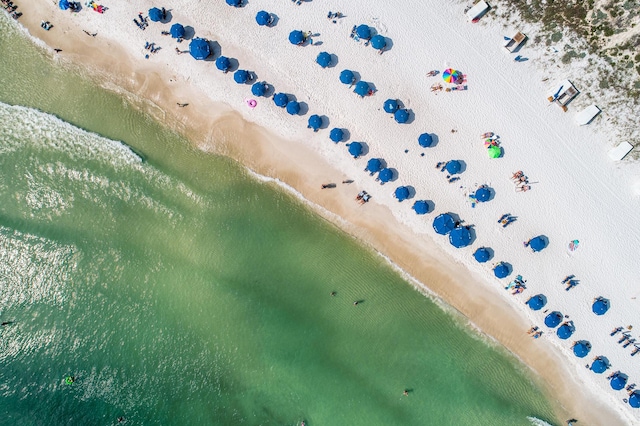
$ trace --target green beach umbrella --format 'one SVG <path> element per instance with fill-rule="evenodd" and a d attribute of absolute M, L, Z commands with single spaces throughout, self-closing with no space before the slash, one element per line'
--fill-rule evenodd
<path fill-rule="evenodd" d="M 501 154 L 501 148 L 495 145 L 492 145 L 488 147 L 487 152 L 489 157 L 492 158 L 499 158 Z"/>

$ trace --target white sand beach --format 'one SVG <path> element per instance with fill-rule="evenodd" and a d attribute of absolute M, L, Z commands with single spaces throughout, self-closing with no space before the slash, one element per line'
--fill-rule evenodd
<path fill-rule="evenodd" d="M 640 381 L 640 355 L 632 356 L 635 341 L 623 348 L 622 332 L 609 336 L 619 326 L 640 344 L 638 315 L 640 263 L 635 250 L 640 240 L 636 219 L 640 207 L 638 165 L 632 161 L 613 162 L 607 154 L 623 133 L 609 117 L 625 113 L 606 109 L 587 126 L 578 126 L 573 117 L 586 106 L 610 100 L 587 96 L 583 63 L 566 65 L 549 58 L 547 48 L 531 42 L 536 28 L 504 28 L 490 13 L 474 24 L 463 14 L 467 4 L 411 0 L 396 8 L 381 0 L 366 3 L 305 1 L 299 6 L 290 1 L 251 0 L 242 8 L 229 7 L 224 1 L 181 0 L 165 4 L 144 0 L 99 2 L 108 8 L 102 15 L 86 7 L 78 13 L 60 10 L 52 0 L 16 1 L 24 15 L 19 19 L 33 37 L 43 40 L 60 60 L 86 65 L 110 87 L 147 100 L 148 111 L 186 133 L 201 149 L 230 155 L 258 173 L 282 181 L 323 210 L 324 215 L 383 254 L 413 278 L 439 276 L 428 290 L 468 317 L 473 324 L 511 350 L 536 372 L 558 401 L 559 413 L 581 419 L 580 424 L 640 424 L 640 409 L 629 406 L 627 390 L 613 390 L 607 377 L 616 370 L 628 375 L 627 385 Z M 251 96 L 251 84 L 235 84 L 232 74 L 218 71 L 213 60 L 221 54 L 238 61 L 239 66 L 302 103 L 303 115 L 291 116 L 268 98 Z M 434 217 L 447 211 L 457 214 L 476 236 L 468 247 L 457 249 L 431 228 Z M 213 57 L 200 62 L 174 49 L 188 50 L 189 40 L 179 43 L 164 34 L 175 22 L 194 29 L 195 35 L 216 42 Z M 349 36 L 354 25 L 367 24 L 390 42 L 384 54 Z M 570 79 L 581 92 L 565 111 L 546 99 L 563 79 Z M 341 70 L 350 69 L 375 87 L 375 94 L 362 98 L 338 80 Z M 562 341 L 544 322 L 546 314 L 557 310 L 576 327 L 572 336 Z M 397 171 L 395 179 L 383 185 L 364 170 L 370 158 L 380 158 Z M 143 32 L 132 20 L 153 6 L 170 8 L 170 23 L 151 22 Z M 431 91 L 432 84 L 453 88 L 441 78 L 446 68 L 455 68 L 465 75 L 464 90 Z M 412 113 L 408 123 L 398 124 L 382 107 L 388 98 L 400 100 Z M 519 30 L 526 32 L 530 40 L 515 54 L 504 50 L 504 36 Z M 435 164 L 452 160 L 462 161 L 460 179 L 451 183 Z M 482 133 L 497 134 L 503 157 L 488 158 Z M 287 41 L 291 30 L 312 31 L 314 45 L 296 46 Z M 492 199 L 484 203 L 471 203 L 469 196 L 482 184 L 492 189 Z M 601 375 L 585 368 L 597 356 L 606 356 L 611 367 Z M 526 280 L 526 289 L 516 296 L 503 288 L 519 274 Z M 491 266 L 500 261 L 510 263 L 513 272 L 505 279 L 496 279 Z M 277 16 L 274 27 L 257 26 L 255 16 L 260 9 Z M 528 178 L 530 189 L 519 193 L 510 177 L 520 169 Z M 578 340 L 589 341 L 592 349 L 584 359 L 574 356 L 571 345 Z M 522 243 L 543 234 L 549 245 L 536 254 Z M 322 50 L 336 56 L 337 64 L 323 69 L 314 61 Z M 482 246 L 491 248 L 495 256 L 487 263 L 477 263 L 472 254 Z M 331 128 L 346 128 L 350 140 L 335 144 L 328 139 Z M 609 299 L 611 308 L 602 316 L 591 311 L 596 297 Z M 415 200 L 429 200 L 434 210 L 419 216 L 411 208 Z M 366 152 L 356 159 L 349 155 L 346 142 L 362 141 Z M 325 126 L 316 133 L 306 127 L 311 114 L 323 115 Z M 537 294 L 546 295 L 546 307 L 532 311 L 525 302 Z M 400 203 L 393 197 L 396 187 L 411 186 L 412 197 Z M 419 134 L 433 134 L 434 146 L 425 149 L 418 145 Z M 364 189 L 373 199 L 360 207 L 353 198 Z M 518 218 L 504 228 L 497 221 L 506 213 Z M 573 274 L 577 285 L 567 291 L 562 279 Z M 531 325 L 544 332 L 537 340 L 526 333 Z M 146 41 L 162 48 L 154 54 L 144 48 Z M 49 32 L 39 27 L 42 19 L 55 25 Z M 335 23 L 326 17 L 329 11 L 342 13 Z M 576 251 L 567 249 L 573 239 L 580 242 Z M 323 183 L 336 183 L 336 188 L 320 190 Z M 247 107 L 248 98 L 257 100 L 256 108 Z M 426 76 L 430 70 L 439 70 L 438 76 Z M 516 63 L 516 54 L 529 59 Z"/>

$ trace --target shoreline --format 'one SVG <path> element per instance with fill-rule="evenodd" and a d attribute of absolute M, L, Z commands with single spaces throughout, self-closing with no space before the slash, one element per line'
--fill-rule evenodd
<path fill-rule="evenodd" d="M 63 48 L 60 59 L 101 74 L 103 86 L 117 92 L 118 86 L 135 99 L 134 103 L 188 138 L 198 149 L 230 157 L 256 173 L 281 181 L 298 191 L 319 214 L 370 248 L 387 257 L 391 263 L 420 282 L 430 282 L 428 289 L 467 318 L 474 326 L 506 348 L 543 379 L 540 385 L 559 400 L 556 408 L 559 417 L 579 417 L 589 412 L 589 424 L 611 424 L 609 407 L 596 398 L 575 398 L 572 391 L 583 384 L 562 360 L 562 356 L 556 348 L 544 339 L 535 341 L 525 334 L 530 324 L 522 314 L 482 286 L 467 286 L 469 282 L 482 282 L 483 278 L 448 256 L 428 234 L 420 234 L 420 239 L 415 238 L 416 232 L 398 220 L 388 208 L 375 200 L 364 209 L 353 202 L 353 194 L 362 189 L 356 183 L 322 191 L 319 184 L 328 181 L 339 182 L 350 177 L 332 166 L 320 155 L 294 138 L 282 138 L 256 124 L 246 121 L 229 105 L 218 103 L 197 92 L 188 82 L 179 81 L 151 64 L 139 65 L 129 54 L 99 36 L 85 40 L 77 28 L 77 37 L 56 38 L 57 32 L 45 33 L 47 46 Z M 26 13 L 19 20 L 33 35 L 39 27 L 38 8 L 32 3 L 28 5 L 20 4 L 20 10 Z M 106 41 L 109 45 L 109 56 L 95 46 Z M 189 108 L 175 108 L 175 103 L 184 101 L 189 100 Z M 229 142 L 236 140 L 245 142 L 239 146 Z M 573 380 L 564 379 L 568 374 Z"/>

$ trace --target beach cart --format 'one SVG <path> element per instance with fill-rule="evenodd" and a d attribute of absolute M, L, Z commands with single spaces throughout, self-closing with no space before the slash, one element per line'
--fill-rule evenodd
<path fill-rule="evenodd" d="M 490 8 L 489 4 L 481 0 L 468 10 L 466 12 L 468 19 L 473 23 L 477 22 Z"/>
<path fill-rule="evenodd" d="M 577 96 L 579 92 L 572 83 L 568 80 L 564 80 L 549 94 L 548 99 L 549 102 L 556 102 L 566 113 L 568 103 Z"/>
<path fill-rule="evenodd" d="M 620 161 L 633 149 L 633 145 L 627 142 L 622 142 L 615 148 L 609 151 L 609 156 L 611 160 L 616 161 Z"/>
<path fill-rule="evenodd" d="M 526 35 L 520 32 L 518 32 L 512 37 L 506 41 L 504 45 L 505 49 L 511 53 L 518 49 L 522 44 L 526 41 L 527 37 Z"/>
<path fill-rule="evenodd" d="M 575 121 L 580 125 L 586 125 L 590 123 L 601 111 L 595 104 L 593 104 L 584 109 L 578 113 L 577 113 L 575 117 Z"/>

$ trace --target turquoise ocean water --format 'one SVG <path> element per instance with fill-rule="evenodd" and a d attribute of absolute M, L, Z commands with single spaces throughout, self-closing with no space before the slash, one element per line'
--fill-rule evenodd
<path fill-rule="evenodd" d="M 122 415 L 130 425 L 296 425 L 303 421 L 310 425 L 528 425 L 527 415 L 554 421 L 550 403 L 516 360 L 499 348 L 492 347 L 412 287 L 376 254 L 362 247 L 280 189 L 251 179 L 242 167 L 230 160 L 197 152 L 184 139 L 150 119 L 120 97 L 100 89 L 77 72 L 57 65 L 14 28 L 4 13 L 0 21 L 0 319 L 11 323 L 0 328 L 0 425 L 110 425 Z"/>

